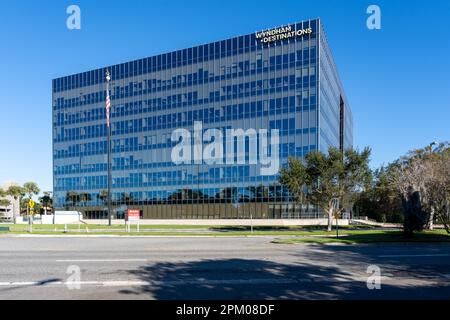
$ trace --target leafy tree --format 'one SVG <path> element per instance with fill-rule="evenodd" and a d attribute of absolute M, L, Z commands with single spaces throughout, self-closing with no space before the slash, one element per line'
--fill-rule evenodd
<path fill-rule="evenodd" d="M 376 220 L 380 222 L 403 222 L 403 213 L 401 197 L 395 188 L 394 189 L 391 183 L 392 173 L 392 165 L 383 166 L 373 172 L 373 180 L 369 187 L 359 194 L 354 207 L 360 214 Z"/>
<path fill-rule="evenodd" d="M 404 232 L 407 237 L 412 236 L 415 231 L 422 231 L 429 218 L 428 214 L 423 210 L 422 203 L 420 197 L 420 192 L 411 190 L 409 196 L 402 199 L 402 203 L 404 210 L 405 214 L 404 221 Z"/>
<path fill-rule="evenodd" d="M 292 196 L 300 203 L 304 198 L 311 203 L 316 205 L 327 213 L 328 217 L 328 231 L 331 231 L 332 227 L 333 214 L 337 219 L 345 209 L 350 209 L 356 199 L 357 193 L 367 188 L 371 180 L 371 172 L 368 165 L 371 150 L 367 147 L 361 152 L 351 149 L 346 150 L 343 152 L 336 148 L 330 147 L 327 155 L 318 151 L 314 151 L 307 154 L 303 160 L 293 158 L 289 159 L 287 168 L 282 168 L 280 176 L 280 183 L 287 187 Z M 339 200 L 339 205 L 336 209 L 334 205 L 336 199 Z"/>
<path fill-rule="evenodd" d="M 33 196 L 39 194 L 40 190 L 38 186 L 35 182 L 26 182 L 23 186 L 24 193 L 27 194 L 29 199 L 32 199 Z M 27 204 L 27 216 L 30 212 L 30 209 L 28 203 Z"/>
<path fill-rule="evenodd" d="M 307 171 L 307 168 L 302 161 L 296 158 L 289 158 L 287 167 L 281 169 L 281 173 L 279 179 L 280 183 L 288 188 L 295 201 L 299 203 L 304 203 L 306 196 L 306 186 L 311 184 L 310 178 Z"/>

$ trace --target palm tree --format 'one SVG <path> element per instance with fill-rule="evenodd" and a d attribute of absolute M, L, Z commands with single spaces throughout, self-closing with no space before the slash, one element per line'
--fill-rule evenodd
<path fill-rule="evenodd" d="M 90 193 L 81 193 L 79 197 L 80 197 L 80 201 L 84 203 L 84 206 L 86 206 L 87 202 L 91 201 L 92 199 L 92 197 Z"/>
<path fill-rule="evenodd" d="M 126 193 L 125 192 L 121 194 L 120 203 L 128 205 L 132 204 L 134 202 L 134 198 L 132 194 Z"/>
<path fill-rule="evenodd" d="M 53 200 L 51 196 L 51 192 L 45 192 L 43 193 L 44 195 L 38 200 L 40 201 L 42 206 L 44 209 L 44 214 L 47 215 L 47 211 L 50 206 L 51 208 L 53 204 Z"/>
<path fill-rule="evenodd" d="M 101 190 L 99 194 L 97 194 L 97 199 L 98 199 L 102 201 L 104 205 L 107 205 L 108 197 L 108 192 L 105 190 Z"/>
<path fill-rule="evenodd" d="M 26 182 L 23 186 L 23 188 L 26 194 L 28 195 L 29 199 L 32 199 L 33 195 L 35 195 L 39 194 L 40 190 L 38 186 L 35 182 Z M 27 203 L 27 215 L 29 215 L 29 206 Z"/>
<path fill-rule="evenodd" d="M 75 191 L 68 191 L 66 195 L 66 202 L 70 202 L 72 203 L 72 207 L 75 207 L 77 202 L 81 201 L 80 200 L 80 195 Z"/>

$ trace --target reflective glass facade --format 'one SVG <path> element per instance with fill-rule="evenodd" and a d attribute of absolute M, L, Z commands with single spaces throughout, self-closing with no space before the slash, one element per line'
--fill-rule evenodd
<path fill-rule="evenodd" d="M 194 122 L 201 122 L 204 131 L 213 128 L 221 130 L 232 129 L 279 130 L 279 153 L 280 165 L 285 165 L 288 156 L 303 156 L 312 150 L 326 151 L 329 146 L 348 147 L 352 145 L 352 117 L 319 19 L 290 24 L 285 30 L 268 33 L 264 41 L 259 34 L 251 34 L 107 67 L 111 72 L 111 139 L 112 197 L 116 217 L 120 218 L 126 208 L 141 208 L 143 218 L 247 218 L 318 217 L 319 213 L 311 206 L 293 205 L 287 192 L 277 183 L 278 175 L 261 175 L 261 164 L 242 163 L 238 164 L 209 164 L 203 163 L 175 164 L 170 156 L 176 143 L 171 139 L 174 129 L 183 128 L 193 132 Z M 106 67 L 53 80 L 53 156 L 54 200 L 56 208 L 75 208 L 84 212 L 86 218 L 106 218 L 105 193 L 107 186 L 107 133 L 105 108 L 106 90 Z M 244 158 L 249 159 L 251 140 L 256 138 L 249 135 L 245 141 Z M 230 157 L 230 149 L 225 147 L 223 157 Z M 267 151 L 270 155 L 275 149 L 269 145 Z M 299 30 L 310 30 L 304 34 Z"/>

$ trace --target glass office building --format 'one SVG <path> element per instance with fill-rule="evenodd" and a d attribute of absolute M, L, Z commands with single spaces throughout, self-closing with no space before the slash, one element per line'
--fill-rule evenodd
<path fill-rule="evenodd" d="M 76 209 L 84 212 L 85 218 L 106 218 L 107 161 L 106 90 L 105 72 L 108 68 L 111 73 L 110 91 L 111 101 L 111 191 L 115 218 L 121 218 L 127 208 L 140 209 L 143 218 L 264 218 L 317 217 L 322 215 L 313 205 L 294 204 L 287 191 L 279 185 L 277 172 L 262 175 L 262 154 L 278 157 L 280 166 L 285 165 L 289 156 L 301 157 L 313 150 L 327 151 L 330 146 L 345 148 L 352 146 L 352 116 L 320 20 L 314 19 L 263 31 L 54 79 L 52 85 L 54 206 L 60 209 Z M 211 163 L 200 159 L 180 163 L 173 160 L 174 149 L 179 143 L 178 137 L 173 138 L 174 132 L 179 129 L 204 134 L 210 129 L 216 129 L 224 134 L 222 153 L 215 154 L 225 160 Z M 224 135 L 228 130 L 244 130 L 243 149 L 238 152 L 239 139 Z M 204 148 L 218 138 L 205 139 L 205 135 L 199 135 Z M 261 144 L 264 130 L 267 130 L 267 145 Z M 195 154 L 195 133 L 189 138 Z M 277 146 L 270 138 L 276 134 L 280 137 Z M 250 161 L 253 152 L 257 153 L 256 161 Z"/>

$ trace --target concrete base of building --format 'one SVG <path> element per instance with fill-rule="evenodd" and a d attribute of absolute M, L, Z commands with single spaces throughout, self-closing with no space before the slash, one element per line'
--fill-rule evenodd
<path fill-rule="evenodd" d="M 319 219 L 146 219 L 140 220 L 140 224 L 145 225 L 193 225 L 216 226 L 243 226 L 247 225 L 260 226 L 311 226 L 315 225 L 326 226 L 328 223 L 328 219 L 324 218 Z M 104 219 L 93 219 L 91 220 L 83 220 L 83 223 L 104 225 L 108 224 L 108 220 Z M 349 226 L 349 219 L 339 219 L 338 222 L 339 226 Z M 125 221 L 122 219 L 111 220 L 113 225 L 124 225 Z M 336 220 L 333 220 L 333 225 L 336 225 Z"/>

